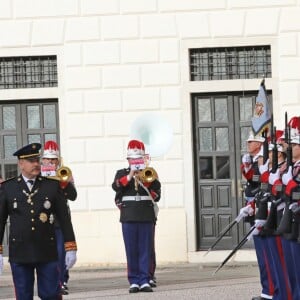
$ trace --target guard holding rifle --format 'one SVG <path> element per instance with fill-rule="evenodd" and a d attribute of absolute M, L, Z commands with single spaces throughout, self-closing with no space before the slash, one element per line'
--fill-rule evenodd
<path fill-rule="evenodd" d="M 57 252 L 54 222 L 55 215 L 60 222 L 64 240 L 64 245 L 66 252 L 66 258 L 65 263 L 69 269 L 76 263 L 76 252 L 77 248 L 74 234 L 72 224 L 67 212 L 67 206 L 61 189 L 57 181 L 40 176 L 40 154 L 41 144 L 37 143 L 33 143 L 23 147 L 14 153 L 13 155 L 18 157 L 18 165 L 21 171 L 21 174 L 2 183 L 0 189 L 0 274 L 2 271 L 2 242 L 7 219 L 10 218 L 9 237 L 9 257 L 15 289 L 16 299 L 28 300 L 32 300 L 34 293 L 34 283 L 35 271 L 37 278 L 38 294 L 41 299 L 61 299 L 59 287 L 59 274 L 57 268 Z"/>
<path fill-rule="evenodd" d="M 299 241 L 300 209 L 299 205 L 300 197 L 300 124 L 300 117 L 292 117 L 288 124 L 288 133 L 285 137 L 288 143 L 288 148 L 287 152 L 288 156 L 287 163 L 287 171 L 282 175 L 283 191 L 283 196 L 286 203 L 285 210 L 277 231 L 282 235 L 283 254 L 286 261 L 292 293 L 292 299 L 300 299 L 300 278 L 299 274 L 300 264 L 300 246 Z"/>
<path fill-rule="evenodd" d="M 245 194 L 246 205 L 240 211 L 240 215 L 244 216 L 246 221 L 250 222 L 251 226 L 255 225 L 255 231 L 252 232 L 260 274 L 260 279 L 262 287 L 261 296 L 252 298 L 253 300 L 264 299 L 271 299 L 274 291 L 273 283 L 271 275 L 268 271 L 269 259 L 266 255 L 266 243 L 264 239 L 258 235 L 257 235 L 264 224 L 267 216 L 261 210 L 259 213 L 264 216 L 255 217 L 255 209 L 256 205 L 260 205 L 257 200 L 256 197 L 261 190 L 261 186 L 260 169 L 260 165 L 268 165 L 268 161 L 262 162 L 263 154 L 263 145 L 265 141 L 264 137 L 260 135 L 255 135 L 251 132 L 247 140 L 247 148 L 248 152 L 242 158 L 242 165 L 241 167 L 243 176 L 246 178 L 247 182 Z"/>
<path fill-rule="evenodd" d="M 282 253 L 282 248 L 281 237 L 277 235 L 276 230 L 281 218 L 284 205 L 281 193 L 282 189 L 282 185 L 280 178 L 286 168 L 286 148 L 283 144 L 282 138 L 283 131 L 278 130 L 274 127 L 272 121 L 271 132 L 271 142 L 269 145 L 269 158 L 268 162 L 269 168 L 267 169 L 264 165 L 260 166 L 262 182 L 266 182 L 269 183 L 265 199 L 268 201 L 264 202 L 269 205 L 269 213 L 267 219 L 260 232 L 260 236 L 265 239 L 267 246 L 265 249 L 266 256 L 270 258 L 269 263 L 270 261 L 269 269 L 274 285 L 274 291 L 272 299 L 277 300 L 285 299 L 288 300 L 292 300 L 291 290 L 285 260 Z"/>
<path fill-rule="evenodd" d="M 145 148 L 143 142 L 136 140 L 131 140 L 128 144 L 127 153 L 128 167 L 117 171 L 112 186 L 113 190 L 116 192 L 115 201 L 120 210 L 120 221 L 122 224 L 122 228 L 127 260 L 128 280 L 130 284 L 129 293 L 146 292 L 151 292 L 153 291 L 149 283 L 149 275 L 153 242 L 154 226 L 156 219 L 154 208 L 154 203 L 160 200 L 161 188 L 156 172 L 153 168 L 145 168 L 144 155 L 145 157 Z"/>
<path fill-rule="evenodd" d="M 63 189 L 63 193 L 66 203 L 68 207 L 68 214 L 70 217 L 70 209 L 68 205 L 68 200 L 76 200 L 77 196 L 77 192 L 75 187 L 73 178 L 72 173 L 70 169 L 64 166 L 60 166 L 61 162 L 58 145 L 55 141 L 50 140 L 45 143 L 42 158 L 41 174 L 44 176 L 49 176 L 50 178 L 57 179 L 61 188 Z M 69 271 L 66 266 L 65 261 L 65 257 L 66 253 L 64 248 L 63 235 L 59 222 L 57 220 L 54 222 L 55 228 L 57 245 L 59 268 L 60 272 L 61 294 L 65 295 L 69 294 L 69 290 L 67 285 L 69 278 Z"/>

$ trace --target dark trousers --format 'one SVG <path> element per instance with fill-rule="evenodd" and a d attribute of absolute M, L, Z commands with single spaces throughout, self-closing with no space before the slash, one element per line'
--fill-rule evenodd
<path fill-rule="evenodd" d="M 270 269 L 270 257 L 268 257 L 267 245 L 266 238 L 262 237 L 256 234 L 253 238 L 257 259 L 259 269 L 261 285 L 262 287 L 261 297 L 267 298 L 268 299 L 272 299 L 272 296 L 274 292 L 274 287 Z"/>
<path fill-rule="evenodd" d="M 64 240 L 62 231 L 60 228 L 56 228 L 55 230 L 57 245 L 58 259 L 58 263 L 60 274 L 60 280 L 61 286 L 65 281 L 67 284 L 69 277 L 68 270 L 66 270 L 65 259 L 66 254 L 64 244 Z"/>
<path fill-rule="evenodd" d="M 289 276 L 289 281 L 291 286 L 292 294 L 293 299 L 299 299 L 298 290 L 298 286 L 297 288 L 298 282 L 298 277 L 297 272 L 299 272 L 299 269 L 296 269 L 295 262 L 292 251 L 292 244 L 296 242 L 295 241 L 289 240 L 282 238 L 282 242 L 283 252 L 286 263 L 287 269 Z M 299 253 L 297 253 L 297 256 L 299 256 Z"/>
<path fill-rule="evenodd" d="M 156 263 L 156 259 L 155 244 L 155 226 L 156 226 L 154 223 L 153 228 L 153 243 L 151 253 L 150 271 L 150 280 L 154 280 L 155 278 Z"/>
<path fill-rule="evenodd" d="M 293 299 L 300 299 L 300 245 L 296 240 L 292 240 L 290 244 L 291 248 L 292 259 L 294 267 L 294 274 L 296 283 L 293 290 Z"/>
<path fill-rule="evenodd" d="M 283 253 L 282 245 L 280 236 L 267 236 L 266 239 L 268 247 L 267 248 L 269 252 L 268 256 L 271 257 L 271 265 L 270 267 L 272 276 L 274 283 L 274 289 L 273 300 L 280 300 L 284 299 L 289 300 L 293 300 L 292 295 L 287 268 Z"/>
<path fill-rule="evenodd" d="M 35 264 L 26 264 L 10 263 L 11 267 L 16 296 L 16 300 L 33 300 L 34 292 L 35 270 L 36 272 L 37 280 L 38 296 L 43 300 L 55 300 L 62 299 L 59 293 L 60 289 L 59 280 L 59 272 L 57 266 L 57 261 L 52 262 Z"/>
<path fill-rule="evenodd" d="M 126 223 L 122 223 L 122 228 L 123 236 L 125 247 L 127 260 L 127 264 L 128 280 L 130 284 L 136 284 L 140 286 L 146 283 L 149 283 L 149 274 L 151 259 L 151 255 L 153 243 L 153 223 L 149 222 L 128 222 Z"/>

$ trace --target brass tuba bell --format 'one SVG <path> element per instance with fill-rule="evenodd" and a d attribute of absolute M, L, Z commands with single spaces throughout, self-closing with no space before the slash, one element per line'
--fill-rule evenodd
<path fill-rule="evenodd" d="M 158 179 L 158 175 L 155 169 L 151 167 L 146 167 L 145 169 L 141 170 L 138 176 L 142 182 L 152 183 L 155 179 Z"/>

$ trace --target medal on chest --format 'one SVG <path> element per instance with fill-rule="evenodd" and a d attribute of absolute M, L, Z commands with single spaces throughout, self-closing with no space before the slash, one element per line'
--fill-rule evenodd
<path fill-rule="evenodd" d="M 34 190 L 33 192 L 29 193 L 28 194 L 25 190 L 21 191 L 27 196 L 27 203 L 30 204 L 32 203 L 32 198 L 38 191 L 38 189 Z"/>
<path fill-rule="evenodd" d="M 13 203 L 13 209 L 17 209 L 17 200 L 18 199 L 14 198 Z"/>

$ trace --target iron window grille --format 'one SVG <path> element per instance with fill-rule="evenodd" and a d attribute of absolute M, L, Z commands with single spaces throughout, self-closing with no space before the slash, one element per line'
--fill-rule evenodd
<path fill-rule="evenodd" d="M 54 54 L 50 56 L 37 56 L 15 57 L 0 57 L 0 89 L 34 88 L 50 87 L 54 87 L 58 86 L 57 69 L 57 58 Z"/>
<path fill-rule="evenodd" d="M 218 80 L 243 79 L 247 79 L 267 77 L 271 77 L 271 48 L 268 44 L 264 46 L 231 47 L 213 48 L 205 48 L 189 49 L 190 68 L 190 80 L 193 81 Z"/>

